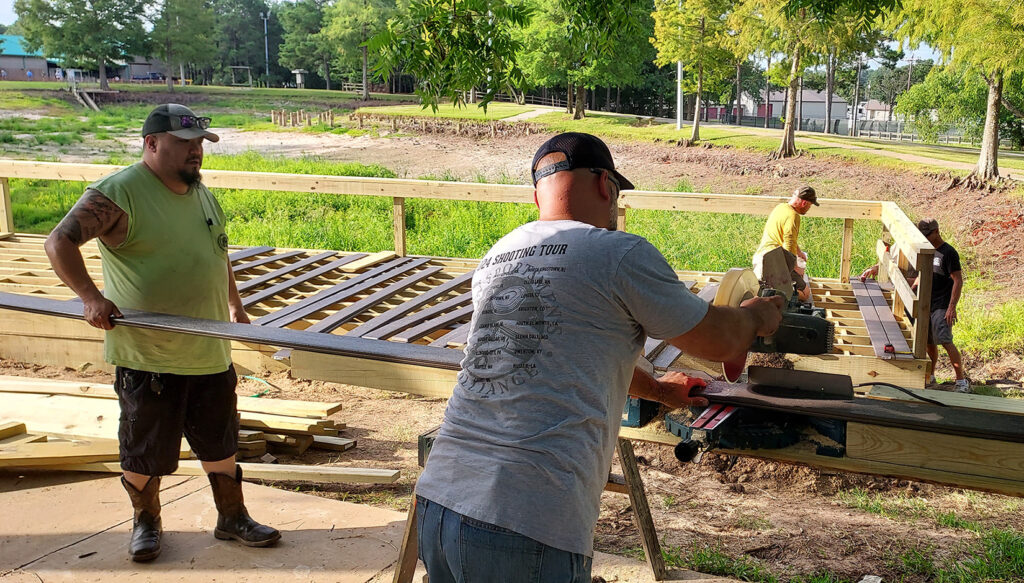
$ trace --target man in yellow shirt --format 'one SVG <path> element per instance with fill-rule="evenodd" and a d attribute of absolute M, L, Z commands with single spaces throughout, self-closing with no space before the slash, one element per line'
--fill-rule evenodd
<path fill-rule="evenodd" d="M 795 190 L 788 203 L 781 203 L 774 208 L 767 220 L 759 246 L 753 258 L 754 271 L 758 278 L 762 277 L 762 258 L 764 254 L 776 248 L 782 247 L 786 254 L 787 265 L 791 268 L 795 290 L 802 301 L 809 301 L 811 296 L 810 289 L 804 278 L 804 268 L 799 265 L 808 258 L 806 253 L 801 250 L 797 242 L 800 228 L 800 218 L 808 212 L 812 205 L 819 206 L 814 188 L 808 186 L 803 186 Z"/>

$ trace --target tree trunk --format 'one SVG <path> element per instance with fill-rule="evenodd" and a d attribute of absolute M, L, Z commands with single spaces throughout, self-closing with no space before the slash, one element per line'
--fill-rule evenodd
<path fill-rule="evenodd" d="M 606 85 L 606 91 L 604 107 L 605 107 L 605 111 L 611 111 L 612 109 L 610 105 L 611 101 L 611 87 Z"/>
<path fill-rule="evenodd" d="M 765 78 L 766 88 L 765 102 L 764 119 L 764 128 L 770 128 L 770 111 L 771 107 L 770 94 L 770 88 L 771 84 L 768 78 L 768 72 L 770 71 L 771 61 L 771 53 L 768 53 Z"/>
<path fill-rule="evenodd" d="M 370 101 L 370 77 L 367 73 L 369 63 L 369 59 L 367 55 L 367 46 L 365 43 L 362 47 L 362 100 L 366 101 Z"/>
<path fill-rule="evenodd" d="M 586 89 L 583 83 L 577 83 L 576 88 L 575 107 L 572 119 L 577 120 L 585 118 L 586 98 Z"/>
<path fill-rule="evenodd" d="M 690 140 L 693 142 L 697 142 L 700 138 L 699 134 L 701 113 L 701 100 L 703 84 L 704 72 L 703 63 L 700 63 L 698 70 L 698 81 L 696 93 L 693 127 Z"/>
<path fill-rule="evenodd" d="M 331 79 L 330 75 L 331 75 L 329 59 L 326 56 L 324 59 L 324 71 L 325 75 L 324 75 L 326 86 L 326 90 L 330 91 L 332 89 L 331 84 Z"/>
<path fill-rule="evenodd" d="M 616 98 L 614 112 L 621 112 L 621 86 L 616 87 Z"/>
<path fill-rule="evenodd" d="M 573 114 L 573 102 L 574 90 L 572 82 L 567 82 L 567 87 L 566 110 L 566 114 Z"/>
<path fill-rule="evenodd" d="M 969 185 L 979 186 L 989 181 L 995 181 L 999 179 L 998 162 L 998 148 L 999 144 L 998 129 L 998 120 L 1000 112 L 1003 83 L 1003 74 L 999 71 L 990 78 L 986 78 L 988 89 L 987 105 L 981 150 L 976 168 L 967 179 Z"/>
<path fill-rule="evenodd" d="M 834 48 L 827 54 L 826 73 L 826 107 L 825 116 L 826 118 L 824 132 L 826 134 L 831 134 L 832 116 L 832 95 L 834 84 L 835 61 Z"/>
<path fill-rule="evenodd" d="M 109 90 L 109 85 L 106 74 L 106 59 L 100 56 L 99 63 L 99 85 L 101 90 Z"/>
<path fill-rule="evenodd" d="M 773 159 L 792 157 L 796 155 L 795 132 L 796 103 L 798 86 L 800 79 L 799 75 L 802 45 L 797 43 L 793 55 L 787 98 L 783 140 L 778 150 L 772 155 Z"/>
<path fill-rule="evenodd" d="M 179 82 L 180 86 L 184 87 L 186 85 L 185 78 L 186 77 L 185 72 L 184 63 L 179 63 Z"/>
<path fill-rule="evenodd" d="M 733 122 L 736 125 L 741 125 L 742 118 L 741 111 L 741 94 L 742 96 L 741 87 L 741 63 L 737 63 L 736 68 L 736 83 L 735 106 L 733 114 L 734 115 Z"/>

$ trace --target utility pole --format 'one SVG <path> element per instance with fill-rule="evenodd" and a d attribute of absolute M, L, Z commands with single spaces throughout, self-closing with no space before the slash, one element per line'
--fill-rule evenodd
<path fill-rule="evenodd" d="M 907 91 L 911 88 L 912 81 L 912 77 L 913 65 L 915 61 L 915 57 L 911 56 L 908 60 L 909 64 L 908 72 Z"/>
<path fill-rule="evenodd" d="M 855 84 L 854 100 L 852 114 L 852 122 L 849 129 L 848 135 L 855 136 L 858 134 L 857 129 L 857 125 L 860 97 L 860 84 L 862 60 L 862 54 L 858 54 L 857 68 Z"/>
<path fill-rule="evenodd" d="M 683 124 L 683 96 L 681 87 L 682 75 L 682 62 L 678 60 L 677 65 L 676 101 L 677 117 L 676 129 L 681 131 Z"/>
<path fill-rule="evenodd" d="M 268 88 L 270 79 L 269 74 L 269 56 L 268 33 L 268 28 L 269 12 L 261 12 L 260 17 L 264 22 L 265 51 L 266 82 Z"/>

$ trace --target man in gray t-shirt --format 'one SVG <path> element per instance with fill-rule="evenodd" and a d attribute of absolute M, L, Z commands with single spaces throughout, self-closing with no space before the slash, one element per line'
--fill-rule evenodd
<path fill-rule="evenodd" d="M 432 583 L 510 581 L 589 581 L 594 528 L 627 393 L 676 407 L 707 402 L 688 393 L 698 383 L 677 372 L 655 379 L 633 367 L 647 336 L 666 340 L 695 356 L 724 361 L 746 352 L 756 335 L 772 335 L 782 316 L 779 298 L 754 298 L 739 308 L 711 307 L 686 289 L 657 249 L 640 236 L 614 231 L 619 190 L 634 186 L 615 170 L 608 147 L 593 135 L 570 133 L 551 138 L 536 154 L 532 168 L 541 220 L 519 227 L 499 241 L 482 259 L 473 279 L 474 311 L 465 359 L 426 468 L 417 485 L 419 549 Z"/>

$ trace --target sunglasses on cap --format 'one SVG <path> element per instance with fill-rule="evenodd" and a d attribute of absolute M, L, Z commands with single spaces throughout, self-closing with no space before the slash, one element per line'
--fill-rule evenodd
<path fill-rule="evenodd" d="M 535 184 L 542 178 L 561 171 L 572 170 L 571 164 L 567 161 L 560 161 L 540 169 L 534 172 L 533 176 Z M 593 168 L 587 168 L 591 173 L 600 174 L 607 171 L 609 180 L 615 185 L 617 191 L 621 191 L 621 184 L 611 171 L 603 168 Z"/>
<path fill-rule="evenodd" d="M 168 115 L 167 117 L 171 120 L 173 126 L 173 120 L 177 119 L 180 127 L 174 129 L 189 129 L 197 127 L 200 129 L 205 130 L 209 128 L 211 123 L 211 118 L 207 117 L 199 117 L 191 115 Z"/>

